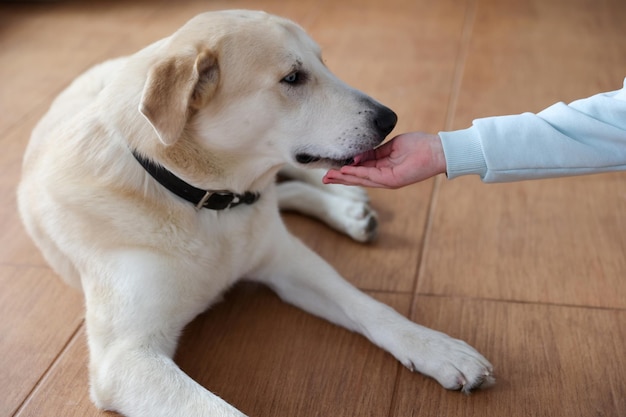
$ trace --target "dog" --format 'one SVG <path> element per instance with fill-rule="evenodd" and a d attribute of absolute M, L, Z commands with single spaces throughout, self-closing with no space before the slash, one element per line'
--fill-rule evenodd
<path fill-rule="evenodd" d="M 318 45 L 295 22 L 254 11 L 219 11 L 198 15 L 170 36 L 129 56 L 107 61 L 88 70 L 59 95 L 34 130 L 24 157 L 22 178 L 18 188 L 19 211 L 28 232 L 55 272 L 84 293 L 89 360 L 90 397 L 97 407 L 133 417 L 148 416 L 242 416 L 242 412 L 199 385 L 179 369 L 172 359 L 182 329 L 242 277 L 268 285 L 285 301 L 366 337 L 411 369 L 433 377 L 447 389 L 467 391 L 493 383 L 491 363 L 466 343 L 413 323 L 389 307 L 369 297 L 341 278 L 335 270 L 285 229 L 278 207 L 302 211 L 363 242 L 374 238 L 377 220 L 363 189 L 321 185 L 322 169 L 350 163 L 353 157 L 380 144 L 398 121 L 393 111 L 337 79 L 324 65 Z M 296 180 L 276 184 L 275 179 L 281 169 Z"/>

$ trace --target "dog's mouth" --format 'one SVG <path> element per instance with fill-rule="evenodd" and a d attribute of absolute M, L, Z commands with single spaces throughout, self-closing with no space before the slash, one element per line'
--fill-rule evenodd
<path fill-rule="evenodd" d="M 305 165 L 313 165 L 321 167 L 327 167 L 331 168 L 340 167 L 346 165 L 351 165 L 354 161 L 353 157 L 342 158 L 334 159 L 336 158 L 323 157 L 319 155 L 315 155 L 307 153 L 298 153 L 295 157 L 296 161 L 300 164 Z"/>

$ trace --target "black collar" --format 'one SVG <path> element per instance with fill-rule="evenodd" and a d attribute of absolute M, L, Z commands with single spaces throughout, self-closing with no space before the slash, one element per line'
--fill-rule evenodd
<path fill-rule="evenodd" d="M 259 198 L 260 194 L 256 192 L 246 192 L 243 194 L 239 194 L 224 190 L 202 190 L 191 185 L 176 176 L 162 166 L 139 155 L 136 151 L 132 151 L 133 155 L 142 166 L 154 179 L 171 192 L 195 205 L 196 209 L 205 208 L 215 210 L 222 210 L 234 207 L 240 204 L 246 204 L 250 205 L 256 202 Z"/>

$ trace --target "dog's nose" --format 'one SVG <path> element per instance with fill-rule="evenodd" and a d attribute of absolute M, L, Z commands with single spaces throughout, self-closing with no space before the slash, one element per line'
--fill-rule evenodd
<path fill-rule="evenodd" d="M 374 123 L 378 131 L 382 137 L 386 137 L 394 128 L 397 122 L 397 115 L 390 109 L 386 107 L 382 106 L 378 111 L 374 120 Z"/>

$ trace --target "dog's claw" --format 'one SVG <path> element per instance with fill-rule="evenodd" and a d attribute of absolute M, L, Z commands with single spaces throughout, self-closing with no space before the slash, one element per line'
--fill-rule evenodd
<path fill-rule="evenodd" d="M 462 377 L 460 381 L 460 389 L 462 393 L 469 395 L 472 391 L 480 389 L 487 389 L 495 384 L 495 378 L 490 374 L 492 372 L 486 371 L 482 376 L 478 378 L 471 384 L 467 382 L 465 378 Z"/>

